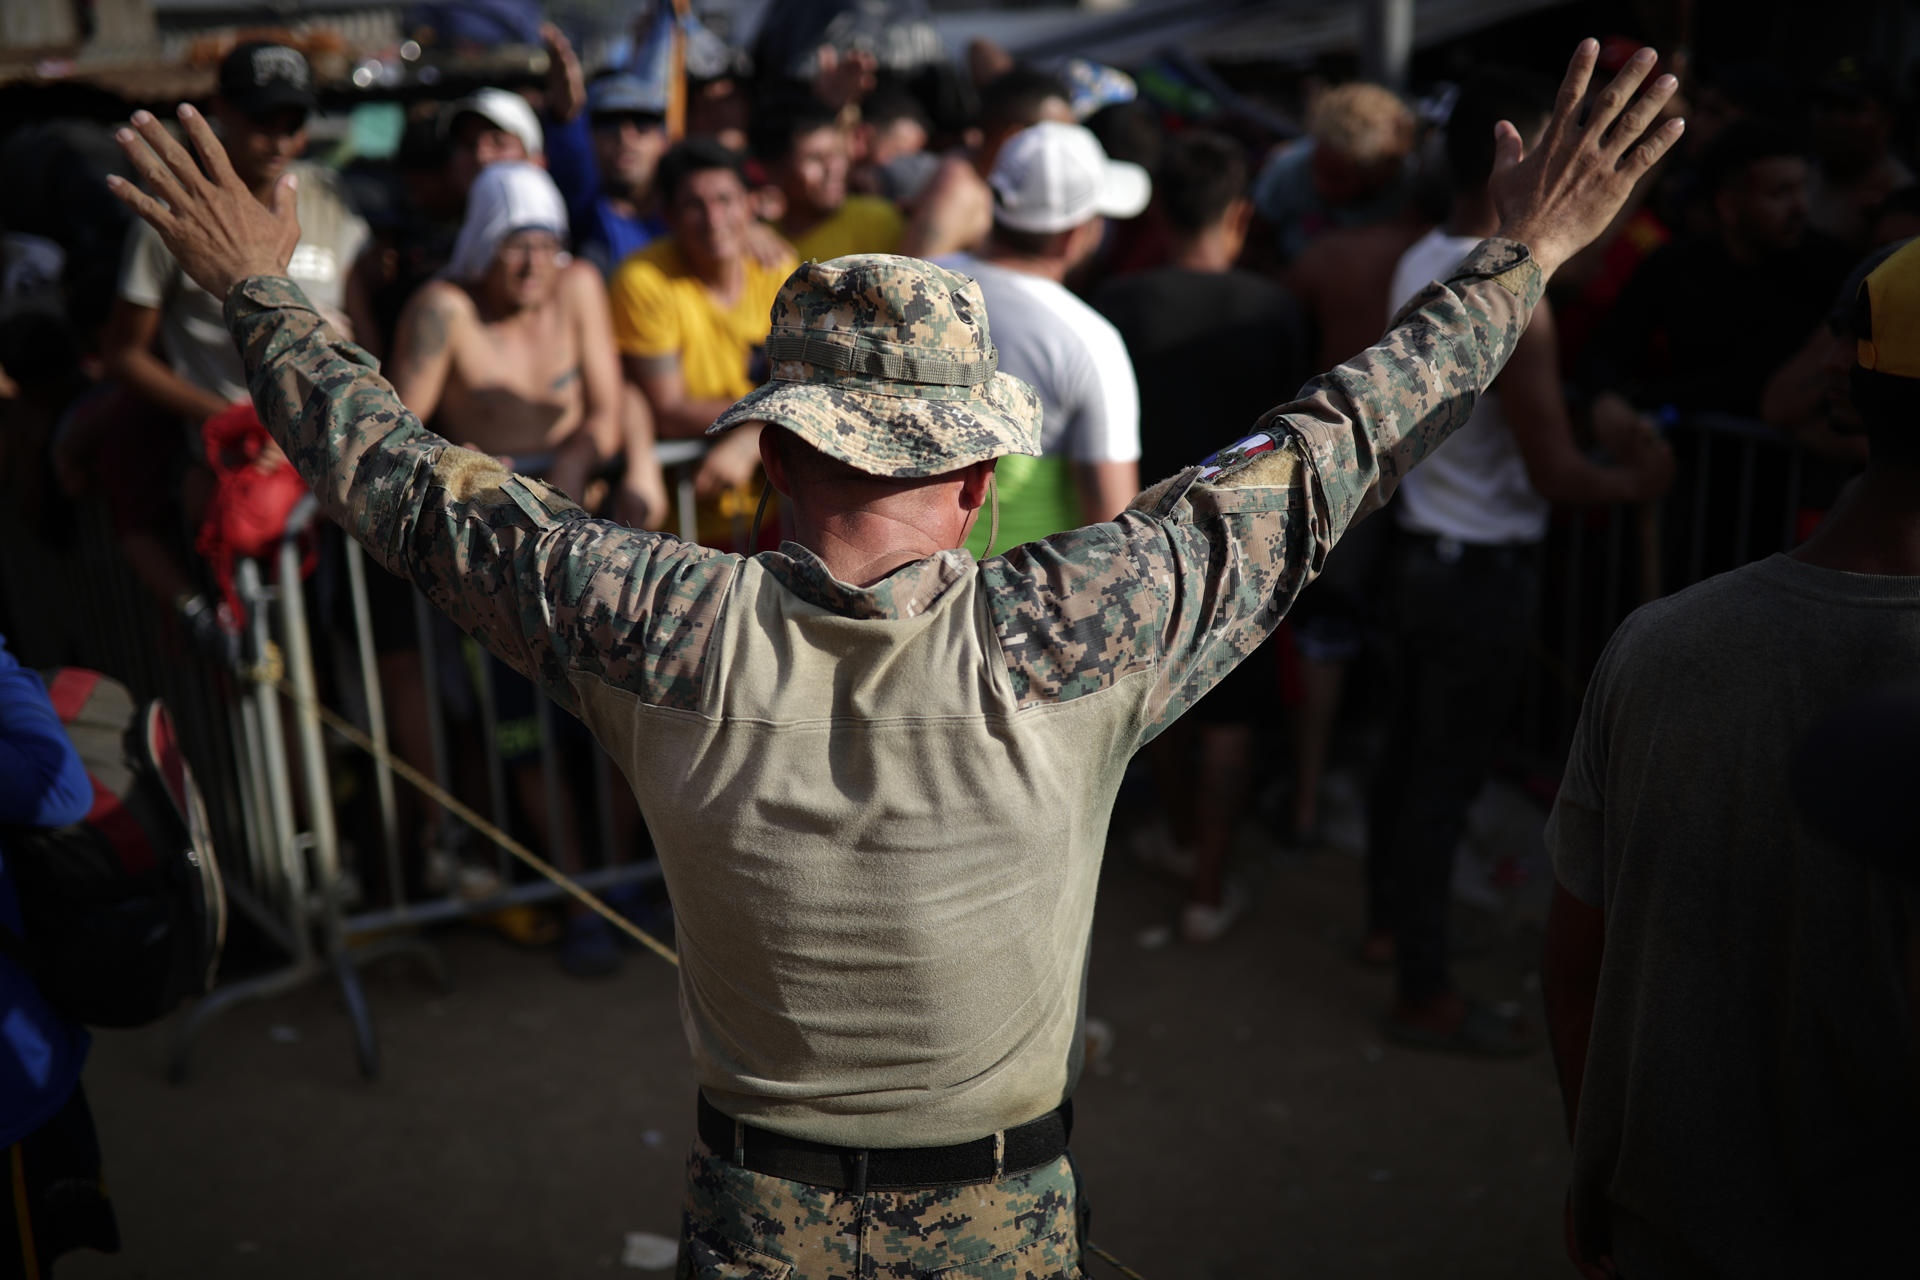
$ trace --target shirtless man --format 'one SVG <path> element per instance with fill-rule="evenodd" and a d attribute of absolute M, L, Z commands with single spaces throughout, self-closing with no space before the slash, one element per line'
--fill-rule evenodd
<path fill-rule="evenodd" d="M 514 459 L 517 467 L 543 474 L 558 490 L 581 500 L 594 465 L 625 447 L 629 453 L 628 476 L 617 503 L 621 519 L 644 526 L 665 511 L 664 487 L 652 458 L 652 423 L 639 400 L 625 401 L 603 284 L 592 265 L 565 258 L 567 221 L 560 193 L 543 171 L 529 164 L 491 165 L 475 183 L 454 257 L 443 278 L 429 282 L 410 301 L 402 318 L 388 375 L 407 408 L 470 447 Z"/>
<path fill-rule="evenodd" d="M 614 503 L 616 519 L 640 527 L 656 527 L 667 512 L 665 486 L 653 451 L 652 418 L 640 396 L 623 388 L 603 282 L 596 268 L 563 252 L 568 223 L 561 194 L 545 171 L 529 163 L 489 165 L 474 182 L 451 262 L 442 277 L 423 286 L 403 312 L 387 375 L 406 408 L 467 447 L 500 456 L 517 470 L 543 475 L 554 488 L 584 503 L 591 474 L 600 461 L 626 448 L 628 468 Z M 575 912 L 562 941 L 561 962 L 582 977 L 610 972 L 619 958 L 610 930 L 598 917 Z M 512 758 L 515 790 L 537 829 L 548 831 L 546 796 L 536 756 Z M 530 686 L 507 676 L 494 685 L 503 725 L 533 717 Z M 568 869 L 579 868 L 579 833 L 562 782 L 561 840 L 554 856 Z M 387 685 L 411 705 L 406 662 L 416 654 L 392 654 L 381 659 Z M 428 747 L 408 742 L 402 717 L 395 718 L 403 756 Z"/>

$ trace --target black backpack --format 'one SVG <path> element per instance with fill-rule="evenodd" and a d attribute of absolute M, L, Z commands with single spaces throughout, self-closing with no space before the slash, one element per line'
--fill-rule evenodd
<path fill-rule="evenodd" d="M 101 1027 L 133 1027 L 153 1022 L 173 1009 L 182 998 L 209 990 L 225 936 L 226 902 L 202 800 L 165 706 L 156 698 L 139 703 L 125 686 L 94 671 L 66 667 L 42 674 L 52 702 L 89 774 L 94 800 L 85 818 L 64 828 L 10 829 L 3 835 L 7 871 L 19 895 L 25 936 L 0 928 L 0 950 L 24 966 L 51 1004 L 75 1021 Z"/>

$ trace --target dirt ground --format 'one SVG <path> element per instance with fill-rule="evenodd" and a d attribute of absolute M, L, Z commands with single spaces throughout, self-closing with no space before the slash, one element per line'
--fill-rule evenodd
<path fill-rule="evenodd" d="M 558 1277 L 636 1271 L 629 1233 L 674 1236 L 695 1089 L 677 1019 L 673 971 L 641 951 L 606 983 L 573 982 L 545 954 L 524 952 L 476 928 L 435 933 L 457 983 L 444 994 L 403 958 L 380 962 L 366 981 L 385 1061 L 379 1081 L 358 1078 L 340 996 L 327 984 L 230 1011 L 201 1038 L 187 1085 L 164 1082 L 162 1030 L 100 1034 L 87 1074 L 126 1244 L 121 1256 L 78 1255 L 61 1264 L 62 1280 L 102 1277 Z M 1177 890 L 1117 856 L 1109 859 L 1097 915 L 1090 1005 L 1114 1030 L 1112 1049 L 1079 1089 L 1074 1149 L 1094 1205 L 1093 1239 L 1149 1280 L 1284 1277 L 1537 1277 L 1565 1274 L 1558 1219 L 1567 1161 L 1547 1054 L 1497 1063 L 1414 1052 L 1386 1043 L 1375 1028 L 1390 982 L 1349 959 L 1361 923 L 1360 863 L 1334 852 L 1264 860 L 1250 917 L 1213 947 L 1142 946 L 1139 935 L 1171 920 Z M 1537 1008 L 1533 970 L 1542 868 L 1534 856 L 1531 887 L 1491 901 L 1478 930 L 1492 945 L 1458 972 L 1467 990 Z M 1119 1274 L 1089 1258 L 1091 1280 Z M 1521 806 L 1523 830 L 1541 815 Z"/>

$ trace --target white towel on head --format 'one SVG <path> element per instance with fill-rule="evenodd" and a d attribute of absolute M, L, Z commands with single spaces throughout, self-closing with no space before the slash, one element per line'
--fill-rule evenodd
<path fill-rule="evenodd" d="M 486 273 L 502 241 L 513 232 L 532 229 L 551 231 L 565 242 L 569 226 L 564 200 L 546 170 L 527 162 L 515 161 L 490 165 L 479 174 L 469 193 L 465 217 L 444 276 L 457 281 L 472 283 Z"/>

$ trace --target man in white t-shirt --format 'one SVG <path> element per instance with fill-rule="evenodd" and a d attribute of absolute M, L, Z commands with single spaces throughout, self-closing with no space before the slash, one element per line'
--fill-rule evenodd
<path fill-rule="evenodd" d="M 139 397 L 187 421 L 196 454 L 200 423 L 235 402 L 248 399 L 243 366 L 224 322 L 221 300 L 210 296 L 183 273 L 150 225 L 135 219 L 126 244 L 119 293 L 102 346 L 109 371 Z M 305 148 L 307 119 L 315 104 L 309 65 L 298 51 L 272 43 L 239 44 L 220 64 L 218 97 L 210 107 L 238 175 L 262 201 Z M 347 315 L 367 313 L 348 297 L 349 270 L 369 236 L 368 225 L 350 208 L 330 171 L 312 166 L 293 166 L 299 177 L 297 208 L 302 234 L 289 266 L 290 275 L 345 336 L 354 335 Z M 164 356 L 154 353 L 156 336 Z"/>
<path fill-rule="evenodd" d="M 1384 1026 L 1393 1039 L 1425 1047 L 1494 1054 L 1527 1050 L 1533 1041 L 1516 1021 L 1454 991 L 1447 968 L 1447 929 L 1453 861 L 1468 809 L 1487 775 L 1524 669 L 1550 503 L 1648 502 L 1664 493 L 1674 475 L 1670 449 L 1648 429 L 1606 444 L 1622 459 L 1619 465 L 1594 464 L 1577 448 L 1561 392 L 1552 310 L 1542 301 L 1504 370 L 1463 427 L 1403 480 L 1395 507 L 1397 540 L 1385 593 L 1400 685 L 1370 801 L 1367 871 L 1369 927 L 1360 958 L 1397 969 L 1397 998 Z M 1497 221 L 1487 190 L 1496 121 L 1511 120 L 1531 142 L 1553 108 L 1553 84 L 1516 73 L 1489 71 L 1463 87 L 1444 138 L 1455 198 L 1449 220 L 1409 248 L 1396 269 L 1389 308 L 1396 309 L 1431 280 L 1446 276 Z"/>
<path fill-rule="evenodd" d="M 1000 519 L 996 549 L 1002 550 L 1067 529 L 1114 518 L 1139 491 L 1139 405 L 1135 375 L 1123 340 L 1112 324 L 1065 288 L 1064 277 L 1099 246 L 1105 217 L 1134 217 L 1146 207 L 1152 185 L 1140 166 L 1109 160 L 1091 132 L 1077 125 L 1047 121 L 1017 133 L 1002 147 L 989 180 L 995 194 L 994 229 L 984 252 L 939 258 L 939 264 L 977 279 L 986 301 L 1002 370 L 1030 383 L 1041 398 L 1044 414 L 1039 457 L 1003 459 L 996 474 Z M 982 524 L 967 542 L 976 557 L 984 556 L 991 531 Z"/>

